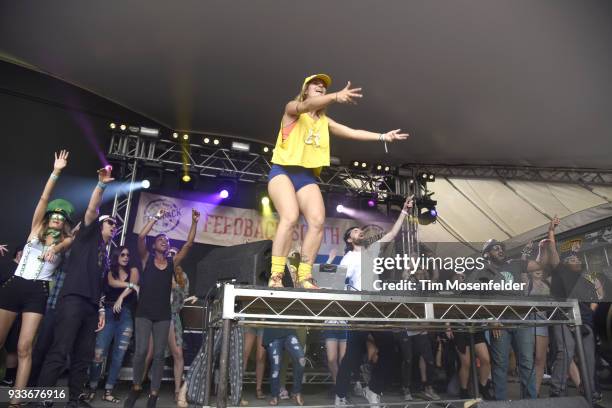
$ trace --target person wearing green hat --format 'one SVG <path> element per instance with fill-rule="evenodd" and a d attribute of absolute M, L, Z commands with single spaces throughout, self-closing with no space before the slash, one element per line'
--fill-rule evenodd
<path fill-rule="evenodd" d="M 361 141 L 379 141 L 385 143 L 406 139 L 409 135 L 397 129 L 384 133 L 353 129 L 337 122 L 326 115 L 327 108 L 334 103 L 345 104 L 352 104 L 363 97 L 361 88 L 352 88 L 350 80 L 343 89 L 330 93 L 326 92 L 332 83 L 330 76 L 323 74 L 315 74 L 304 79 L 299 95 L 293 100 L 286 104 L 272 158 L 273 165 L 268 176 L 268 192 L 280 217 L 276 234 L 273 241 L 271 275 L 268 283 L 270 287 L 282 287 L 282 280 L 287 256 L 292 245 L 293 230 L 301 212 L 309 226 L 302 245 L 301 260 L 297 271 L 298 281 L 294 285 L 307 289 L 319 289 L 312 281 L 311 271 L 313 263 L 322 242 L 325 211 L 322 194 L 316 182 L 322 168 L 330 165 L 330 133 L 339 137 Z"/>
<path fill-rule="evenodd" d="M 15 388 L 20 389 L 26 386 L 30 374 L 32 359 L 31 353 L 33 341 L 45 311 L 49 288 L 49 282 L 54 278 L 54 274 L 61 260 L 61 254 L 69 248 L 73 240 L 69 223 L 75 208 L 68 201 L 59 199 L 48 202 L 62 170 L 67 166 L 69 151 L 61 150 L 55 157 L 53 169 L 34 212 L 30 233 L 21 258 L 13 276 L 0 286 L 0 348 L 2 347 L 11 326 L 20 312 L 22 316 L 22 320 L 18 343 L 18 367 L 15 382 Z M 13 400 L 10 405 L 17 405 L 17 401 Z"/>

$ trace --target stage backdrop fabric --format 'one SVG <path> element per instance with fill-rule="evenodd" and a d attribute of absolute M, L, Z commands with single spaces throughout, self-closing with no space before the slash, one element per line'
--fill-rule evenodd
<path fill-rule="evenodd" d="M 185 241 L 191 224 L 191 208 L 198 210 L 201 214 L 195 241 L 199 243 L 223 246 L 229 246 L 267 239 L 273 239 L 276 231 L 278 219 L 276 214 L 265 216 L 256 210 L 231 207 L 200 202 L 141 192 L 136 219 L 134 225 L 133 232 L 138 233 L 146 223 L 149 216 L 155 215 L 160 208 L 166 209 L 166 216 L 155 224 L 149 235 L 153 236 L 163 232 L 171 239 Z M 389 229 L 391 224 L 378 222 L 367 226 L 357 220 L 327 217 L 324 228 L 324 236 L 319 255 L 329 255 L 332 249 L 336 249 L 337 255 L 342 256 L 344 252 L 343 234 L 350 227 L 354 226 L 365 227 L 367 235 L 372 235 Z M 307 225 L 301 217 L 293 234 L 294 248 L 299 248 L 307 230 Z M 321 262 L 326 260 L 317 259 Z"/>

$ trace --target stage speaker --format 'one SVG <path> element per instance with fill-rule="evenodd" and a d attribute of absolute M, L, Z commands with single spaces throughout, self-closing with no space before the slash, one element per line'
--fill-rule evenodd
<path fill-rule="evenodd" d="M 199 297 L 205 297 L 211 295 L 217 282 L 228 282 L 233 280 L 239 284 L 257 285 L 266 286 L 270 275 L 272 243 L 271 239 L 227 247 L 221 247 L 213 250 L 197 264 L 196 290 L 195 294 Z M 283 283 L 285 287 L 293 287 L 290 275 L 286 269 L 284 276 Z"/>
<path fill-rule="evenodd" d="M 529 399 L 510 401 L 481 401 L 471 407 L 484 408 L 588 408 L 591 406 L 587 403 L 586 399 L 580 396 L 573 397 L 545 398 L 533 399 Z"/>

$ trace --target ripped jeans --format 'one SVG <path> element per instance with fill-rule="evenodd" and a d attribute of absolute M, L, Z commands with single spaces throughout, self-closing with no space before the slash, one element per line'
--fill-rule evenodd
<path fill-rule="evenodd" d="M 279 397 L 280 391 L 280 374 L 283 352 L 283 348 L 290 354 L 293 361 L 292 367 L 293 371 L 293 382 L 292 393 L 295 394 L 301 393 L 303 375 L 305 363 L 304 352 L 302 347 L 295 335 L 290 335 L 273 340 L 267 346 L 267 353 L 269 357 L 270 365 L 270 377 L 271 393 L 272 397 Z"/>
<path fill-rule="evenodd" d="M 96 389 L 102 373 L 103 360 L 107 357 L 111 342 L 113 343 L 110 367 L 108 370 L 108 375 L 105 387 L 106 390 L 112 390 L 117 381 L 120 370 L 133 333 L 133 321 L 132 312 L 129 307 L 124 306 L 118 316 L 114 314 L 112 307 L 106 306 L 106 318 L 105 325 L 102 331 L 97 334 L 95 348 L 94 359 L 90 368 L 90 388 Z"/>

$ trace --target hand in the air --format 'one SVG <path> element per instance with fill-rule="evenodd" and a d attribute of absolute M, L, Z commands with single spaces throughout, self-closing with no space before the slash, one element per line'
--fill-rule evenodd
<path fill-rule="evenodd" d="M 393 130 L 383 134 L 383 141 L 388 142 L 393 142 L 397 140 L 405 140 L 410 135 L 407 133 L 401 133 L 401 129 L 397 129 Z"/>
<path fill-rule="evenodd" d="M 55 158 L 54 165 L 54 170 L 58 170 L 60 171 L 64 169 L 67 165 L 67 161 L 69 154 L 69 152 L 65 150 L 62 150 L 58 153 L 54 153 Z"/>
<path fill-rule="evenodd" d="M 200 217 L 200 212 L 194 209 L 192 209 L 192 221 L 193 223 L 197 223 L 199 221 Z"/>
<path fill-rule="evenodd" d="M 6 244 L 1 244 L 0 247 L 0 256 L 5 256 L 8 252 L 8 248 Z"/>
<path fill-rule="evenodd" d="M 112 167 L 113 166 L 107 166 L 97 171 L 98 175 L 98 178 L 99 182 L 106 184 L 110 183 L 111 182 L 115 179 L 111 177 Z"/>
<path fill-rule="evenodd" d="M 351 83 L 349 80 L 347 84 L 341 91 L 336 92 L 336 101 L 339 103 L 346 104 L 350 103 L 355 104 L 356 102 L 352 98 L 362 98 L 363 96 L 361 92 L 362 88 L 351 88 Z"/>

